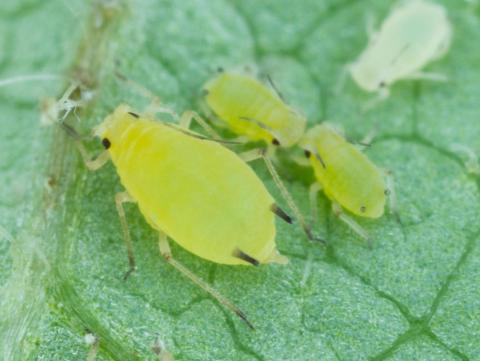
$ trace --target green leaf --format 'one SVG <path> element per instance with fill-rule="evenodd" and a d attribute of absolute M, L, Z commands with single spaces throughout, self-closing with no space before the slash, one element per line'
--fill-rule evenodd
<path fill-rule="evenodd" d="M 479 177 L 464 166 L 465 154 L 458 151 L 458 144 L 480 153 L 480 84 L 478 39 L 480 35 L 480 11 L 478 1 L 444 0 L 456 33 L 449 53 L 427 69 L 448 75 L 449 83 L 403 81 L 393 86 L 391 98 L 364 114 L 360 109 L 371 97 L 349 81 L 339 96 L 332 93 L 343 66 L 354 59 L 366 44 L 365 20 L 371 13 L 381 22 L 395 1 L 309 0 L 295 2 L 283 0 L 192 0 L 79 1 L 4 0 L 0 6 L 0 79 L 23 74 L 61 74 L 63 80 L 23 83 L 0 88 L 0 180 L 0 358 L 7 360 L 85 360 L 88 354 L 83 335 L 91 331 L 101 339 L 98 360 L 155 360 L 151 347 L 158 335 L 178 360 L 480 360 L 480 306 Z M 380 166 L 394 172 L 399 216 L 388 214 L 378 220 L 357 219 L 375 239 L 371 250 L 331 213 L 329 201 L 322 195 L 316 231 L 329 241 L 327 248 L 308 242 L 298 228 L 278 223 L 278 248 L 292 260 L 288 266 L 228 267 L 204 261 L 173 244 L 174 256 L 239 306 L 255 324 L 255 332 L 162 261 L 154 234 L 134 204 L 126 207 L 139 270 L 126 281 L 121 280 L 128 264 L 113 197 L 121 188 L 112 164 L 94 173 L 87 172 L 69 138 L 57 127 L 40 127 L 38 100 L 50 96 L 60 96 L 73 79 L 79 79 L 95 93 L 74 125 L 85 134 L 122 101 L 141 110 L 149 101 L 113 75 L 117 63 L 122 72 L 152 91 L 177 112 L 198 108 L 199 87 L 221 66 L 225 69 L 251 64 L 270 74 L 290 104 L 307 114 L 310 126 L 326 119 L 342 126 L 350 139 L 360 139 L 374 130 L 376 138 L 366 152 Z M 312 174 L 286 162 L 279 168 L 302 211 L 308 213 L 308 185 L 313 181 Z M 280 197 L 261 163 L 253 165 L 274 195 Z M 98 142 L 87 144 L 92 153 L 100 149 Z M 305 280 L 305 269 L 311 258 L 313 267 Z"/>

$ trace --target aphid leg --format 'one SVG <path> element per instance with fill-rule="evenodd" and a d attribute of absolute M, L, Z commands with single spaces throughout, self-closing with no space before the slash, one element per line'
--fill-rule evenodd
<path fill-rule="evenodd" d="M 90 345 L 90 349 L 87 356 L 87 361 L 94 361 L 96 357 L 96 355 L 98 351 L 99 345 L 99 341 L 98 337 L 91 333 L 87 333 L 84 338 L 85 342 L 89 347 Z"/>
<path fill-rule="evenodd" d="M 205 132 L 207 132 L 210 137 L 214 139 L 221 139 L 220 135 L 203 119 L 200 115 L 193 111 L 186 111 L 182 113 L 182 114 L 179 121 L 179 125 L 185 129 L 189 129 L 191 124 L 191 121 L 194 120 L 200 125 Z"/>
<path fill-rule="evenodd" d="M 85 165 L 89 170 L 93 171 L 97 170 L 107 163 L 110 158 L 110 156 L 109 152 L 105 150 L 101 153 L 95 159 L 91 159 L 90 156 L 84 146 L 82 142 L 78 140 L 75 140 L 74 143 L 81 155 Z"/>
<path fill-rule="evenodd" d="M 310 225 L 307 225 L 303 216 L 293 199 L 281 180 L 271 161 L 265 154 L 266 150 L 263 148 L 257 148 L 238 154 L 245 162 L 249 162 L 261 158 L 263 159 L 266 165 L 268 170 L 274 181 L 277 187 L 280 191 L 283 197 L 299 222 L 307 236 L 311 240 L 325 242 L 324 240 L 314 236 L 312 233 Z"/>
<path fill-rule="evenodd" d="M 311 211 L 312 225 L 313 223 L 314 225 L 318 218 L 318 194 L 322 188 L 322 186 L 317 182 L 313 182 L 309 188 L 309 198 Z"/>
<path fill-rule="evenodd" d="M 314 241 L 319 241 L 325 244 L 325 240 L 313 235 L 311 225 L 307 224 L 303 215 L 297 206 L 292 197 L 290 193 L 286 188 L 283 183 L 274 166 L 270 159 L 262 154 L 262 157 L 265 163 L 267 168 L 271 175 L 277 187 L 293 213 L 301 225 L 303 229 L 309 240 Z"/>
<path fill-rule="evenodd" d="M 300 286 L 301 288 L 305 287 L 306 284 L 311 274 L 313 263 L 313 256 L 311 252 L 308 253 L 308 254 L 306 263 L 304 269 L 301 282 L 300 281 Z"/>
<path fill-rule="evenodd" d="M 345 223 L 356 233 L 361 237 L 367 241 L 369 248 L 371 248 L 372 247 L 371 240 L 370 236 L 368 234 L 355 220 L 344 213 L 341 207 L 338 203 L 334 202 L 332 202 L 332 209 L 335 215 L 341 220 Z"/>
<path fill-rule="evenodd" d="M 362 109 L 363 113 L 371 109 L 389 97 L 390 93 L 389 89 L 387 87 L 383 87 L 378 91 L 378 95 L 370 100 L 366 102 Z"/>
<path fill-rule="evenodd" d="M 198 286 L 208 293 L 220 303 L 233 312 L 239 317 L 252 329 L 254 329 L 254 327 L 243 312 L 236 306 L 211 286 L 201 279 L 180 263 L 173 258 L 168 242 L 167 237 L 163 232 L 159 232 L 159 246 L 160 252 L 164 259 L 182 274 L 189 279 Z"/>
<path fill-rule="evenodd" d="M 160 338 L 161 337 L 157 337 L 154 344 L 152 348 L 152 351 L 157 355 L 159 360 L 162 361 L 174 361 L 174 359 L 171 353 L 167 351 L 163 342 Z"/>
<path fill-rule="evenodd" d="M 442 82 L 447 82 L 449 78 L 445 75 L 440 73 L 436 73 L 424 72 L 419 71 L 414 73 L 413 73 L 405 77 L 405 79 L 414 80 L 426 80 Z"/>
<path fill-rule="evenodd" d="M 107 163 L 110 158 L 110 156 L 108 152 L 107 151 L 103 151 L 98 157 L 92 160 L 88 160 L 84 157 L 85 164 L 89 170 L 95 171 L 96 170 L 100 168 Z M 76 141 L 75 144 L 77 144 L 78 149 L 79 149 L 83 148 L 83 144 Z M 85 150 L 83 154 L 86 154 Z"/>
<path fill-rule="evenodd" d="M 371 146 L 371 144 L 376 135 L 376 130 L 372 130 L 367 134 L 359 141 L 354 140 L 346 138 L 348 142 L 355 146 L 358 150 L 362 151 Z"/>
<path fill-rule="evenodd" d="M 78 150 L 86 167 L 90 170 L 94 171 L 100 168 L 107 163 L 110 158 L 109 152 L 105 149 L 96 159 L 92 159 L 82 142 L 82 138 L 76 131 L 76 130 L 64 122 L 61 122 L 60 125 L 67 135 L 73 138 L 74 143 Z"/>
<path fill-rule="evenodd" d="M 157 99 L 152 99 L 150 103 L 145 109 L 142 113 L 143 115 L 147 117 L 154 118 L 156 114 L 161 113 L 165 114 L 169 114 L 173 119 L 178 119 L 178 114 L 174 111 L 166 107 L 160 105 L 160 101 L 157 97 Z"/>
<path fill-rule="evenodd" d="M 245 144 L 249 142 L 250 140 L 247 136 L 243 135 L 241 135 L 231 138 L 228 139 L 231 141 L 240 144 Z"/>
<path fill-rule="evenodd" d="M 364 136 L 358 143 L 358 145 L 362 146 L 365 148 L 370 146 L 376 136 L 376 131 L 374 130 L 372 130 Z"/>
<path fill-rule="evenodd" d="M 123 235 L 124 240 L 127 250 L 128 259 L 129 263 L 129 270 L 125 274 L 123 278 L 125 280 L 129 277 L 131 273 L 135 271 L 136 267 L 134 255 L 133 250 L 133 246 L 126 218 L 125 212 L 123 207 L 123 203 L 130 202 L 136 202 L 127 192 L 120 192 L 115 195 L 115 202 L 118 214 L 120 219 Z"/>
<path fill-rule="evenodd" d="M 460 153 L 460 157 L 462 154 L 463 161 L 468 173 L 478 175 L 480 174 L 480 164 L 477 155 L 474 150 L 469 147 L 462 144 L 455 143 L 450 146 L 450 149 L 457 154 Z"/>
<path fill-rule="evenodd" d="M 366 16 L 365 22 L 366 24 L 366 32 L 368 36 L 369 39 L 369 43 L 373 42 L 378 34 L 378 33 L 375 29 L 375 25 L 377 21 L 376 16 L 371 12 L 369 12 Z"/>
<path fill-rule="evenodd" d="M 239 156 L 242 159 L 246 162 L 250 162 L 258 159 L 263 157 L 264 152 L 265 154 L 265 149 L 261 148 L 256 148 L 240 153 Z"/>
<path fill-rule="evenodd" d="M 298 165 L 303 167 L 307 167 L 311 166 L 311 161 L 303 156 L 299 156 L 297 155 L 292 157 L 291 156 L 291 160 Z"/>
<path fill-rule="evenodd" d="M 346 64 L 346 65 L 342 67 L 340 74 L 340 75 L 337 81 L 334 89 L 334 93 L 335 95 L 339 95 L 343 90 L 345 86 L 346 80 L 352 66 L 352 64 Z"/>
<path fill-rule="evenodd" d="M 388 206 L 390 214 L 392 214 L 398 216 L 397 209 L 397 199 L 395 190 L 394 179 L 392 172 L 389 170 L 385 170 L 386 169 L 383 170 L 386 182 L 386 188 L 385 193 L 387 197 L 388 201 Z"/>

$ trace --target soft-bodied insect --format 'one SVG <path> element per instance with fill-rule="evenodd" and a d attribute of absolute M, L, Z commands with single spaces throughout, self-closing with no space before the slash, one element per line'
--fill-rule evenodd
<path fill-rule="evenodd" d="M 376 101 L 384 99 L 389 96 L 389 87 L 398 80 L 407 79 L 424 79 L 444 81 L 446 77 L 440 74 L 421 71 L 427 64 L 442 57 L 449 50 L 452 34 L 452 29 L 445 9 L 440 5 L 424 0 L 411 0 L 403 2 L 396 7 L 382 24 L 378 32 L 371 32 L 368 45 L 355 62 L 346 67 L 357 85 L 366 91 L 379 93 L 379 97 Z"/>
<path fill-rule="evenodd" d="M 321 189 L 332 202 L 332 209 L 336 215 L 362 237 L 369 240 L 368 235 L 364 229 L 342 211 L 342 208 L 357 216 L 371 218 L 380 218 L 384 213 L 387 190 L 387 186 L 384 180 L 384 174 L 361 151 L 342 136 L 330 125 L 323 123 L 308 130 L 300 143 L 310 164 L 313 168 L 317 182 L 313 184 L 310 191 L 313 217 L 316 217 L 316 195 Z"/>
<path fill-rule="evenodd" d="M 206 83 L 203 88 L 204 102 L 211 117 L 227 127 L 240 136 L 243 141 L 264 141 L 267 145 L 267 151 L 261 155 L 281 192 L 295 216 L 301 224 L 309 239 L 315 239 L 310 230 L 310 226 L 305 223 L 304 218 L 287 190 L 283 185 L 270 159 L 273 154 L 274 147 L 290 147 L 297 143 L 305 131 L 306 121 L 305 117 L 286 104 L 270 78 L 266 76 L 271 86 L 269 88 L 252 76 L 236 72 L 227 72 L 220 70 L 218 75 Z M 259 150 L 254 150 L 250 153 L 254 158 L 258 158 Z"/>
<path fill-rule="evenodd" d="M 235 313 L 251 326 L 245 315 L 228 300 L 173 258 L 167 240 L 168 236 L 188 251 L 200 257 L 213 262 L 230 265 L 256 265 L 268 263 L 286 263 L 288 259 L 278 253 L 275 242 L 275 214 L 290 223 L 290 217 L 279 208 L 261 181 L 240 156 L 215 141 L 188 130 L 189 124 L 194 116 L 194 112 L 186 112 L 181 116 L 179 125 L 157 121 L 150 117 L 137 114 L 126 105 L 121 105 L 96 128 L 95 133 L 100 139 L 105 149 L 95 160 L 85 162 L 94 171 L 111 159 L 126 191 L 117 194 L 115 199 L 123 230 L 130 263 L 130 274 L 135 268 L 133 250 L 123 207 L 124 202 L 135 202 L 147 221 L 159 234 L 160 251 L 165 260 Z"/>
<path fill-rule="evenodd" d="M 262 141 L 277 146 L 290 147 L 299 141 L 304 132 L 306 124 L 305 117 L 286 104 L 273 84 L 270 77 L 266 77 L 270 83 L 270 88 L 265 85 L 252 76 L 236 72 L 227 72 L 221 71 L 217 76 L 206 83 L 203 88 L 204 100 L 210 112 L 214 114 L 215 118 L 226 124 L 236 134 L 244 136 L 251 141 Z"/>

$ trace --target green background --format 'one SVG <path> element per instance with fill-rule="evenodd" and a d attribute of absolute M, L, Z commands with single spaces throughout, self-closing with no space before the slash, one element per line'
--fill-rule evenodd
<path fill-rule="evenodd" d="M 458 143 L 480 152 L 480 82 L 479 63 L 480 9 L 478 1 L 444 0 L 454 27 L 453 45 L 445 57 L 427 68 L 448 75 L 449 83 L 403 81 L 393 86 L 391 98 L 365 114 L 360 111 L 370 97 L 349 80 L 339 97 L 332 94 L 343 65 L 355 59 L 366 43 L 366 18 L 373 14 L 379 21 L 388 14 L 393 1 L 317 0 L 187 0 L 75 1 L 3 0 L 0 5 L 0 79 L 22 74 L 55 73 L 64 76 L 57 81 L 24 83 L 0 88 L 0 358 L 7 360 L 84 360 L 89 350 L 82 337 L 90 330 L 101 338 L 98 360 L 125 360 L 156 359 L 150 348 L 158 335 L 178 360 L 480 360 L 480 306 L 479 177 L 464 167 L 465 155 L 456 151 Z M 126 283 L 121 278 L 128 264 L 112 196 L 121 188 L 112 164 L 94 173 L 86 171 L 72 143 L 58 127 L 40 127 L 39 98 L 61 95 L 72 79 L 81 79 L 96 97 L 80 113 L 81 123 L 69 120 L 85 134 L 122 100 L 141 110 L 148 102 L 113 76 L 114 66 L 161 97 L 174 110 L 198 109 L 198 91 L 219 65 L 227 69 L 250 64 L 271 75 L 289 103 L 306 113 L 310 126 L 325 119 L 342 126 L 350 139 L 359 139 L 374 130 L 377 136 L 366 152 L 381 167 L 390 169 L 395 176 L 399 218 L 387 214 L 377 221 L 357 220 L 375 237 L 372 250 L 331 214 L 328 201 L 320 195 L 320 218 L 315 230 L 329 241 L 328 247 L 308 243 L 298 228 L 278 223 L 278 246 L 291 259 L 289 266 L 229 267 L 206 262 L 173 245 L 174 255 L 244 310 L 257 328 L 254 332 L 164 262 L 158 252 L 155 233 L 143 219 L 136 206 L 126 206 L 139 269 Z M 285 161 L 280 171 L 302 210 L 308 214 L 307 190 L 313 175 Z M 276 198 L 280 197 L 261 163 L 253 165 Z M 304 285 L 301 280 L 308 257 L 314 259 L 311 273 Z M 101 149 L 96 141 L 88 144 L 91 152 Z"/>

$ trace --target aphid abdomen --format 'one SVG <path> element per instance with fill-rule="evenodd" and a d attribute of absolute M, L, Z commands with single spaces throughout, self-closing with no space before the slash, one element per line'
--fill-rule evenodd
<path fill-rule="evenodd" d="M 366 156 L 327 125 L 324 124 L 313 128 L 307 134 L 312 141 L 313 153 L 310 158 L 317 179 L 322 186 L 327 197 L 339 203 L 342 207 L 359 216 L 377 218 L 383 214 L 385 202 L 385 185 L 381 173 Z M 323 160 L 320 163 L 319 157 Z"/>
<path fill-rule="evenodd" d="M 270 209 L 274 201 L 255 173 L 232 152 L 217 143 L 194 138 L 162 124 L 146 120 L 137 120 L 122 137 L 122 143 L 117 154 L 111 154 L 123 185 L 137 202 L 141 211 L 154 227 L 164 232 L 184 248 L 201 257 L 218 263 L 231 264 L 247 264 L 243 261 L 232 256 L 233 250 L 238 249 L 261 262 L 267 262 L 275 249 L 275 231 L 274 216 Z"/>

